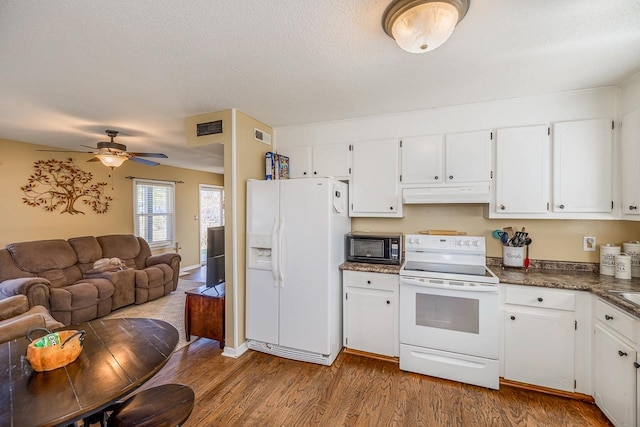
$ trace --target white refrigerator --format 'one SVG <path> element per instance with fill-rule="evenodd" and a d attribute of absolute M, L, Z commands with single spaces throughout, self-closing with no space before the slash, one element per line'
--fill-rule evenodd
<path fill-rule="evenodd" d="M 287 358 L 331 366 L 342 347 L 342 300 L 340 264 L 345 260 L 344 237 L 350 230 L 350 219 L 348 215 L 348 184 L 329 178 L 297 179 L 263 181 L 247 180 L 247 258 L 246 281 L 246 335 L 249 348 Z"/>

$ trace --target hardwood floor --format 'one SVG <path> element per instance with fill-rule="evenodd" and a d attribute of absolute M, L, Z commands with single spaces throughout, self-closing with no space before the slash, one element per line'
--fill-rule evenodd
<path fill-rule="evenodd" d="M 195 391 L 196 403 L 192 414 L 185 426 L 432 426 L 611 426 L 598 408 L 592 404 L 506 386 L 497 391 L 400 371 L 397 364 L 342 352 L 331 367 L 327 367 L 284 359 L 253 351 L 249 351 L 237 359 L 223 357 L 216 341 L 201 338 L 175 353 L 162 371 L 146 384 L 145 388 L 166 383 L 181 383 L 189 386 Z"/>
<path fill-rule="evenodd" d="M 190 280 L 199 282 L 204 283 L 206 282 L 206 266 L 203 266 L 190 270 L 187 271 L 187 274 L 180 276 L 180 279 Z"/>

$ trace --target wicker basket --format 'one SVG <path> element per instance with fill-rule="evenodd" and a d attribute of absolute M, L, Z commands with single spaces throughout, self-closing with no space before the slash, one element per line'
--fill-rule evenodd
<path fill-rule="evenodd" d="M 26 358 L 29 362 L 35 371 L 50 371 L 67 365 L 75 361 L 82 351 L 85 336 L 86 332 L 82 330 L 66 330 L 53 333 L 49 330 L 41 328 L 37 328 L 29 331 L 27 337 L 30 342 L 27 348 Z M 56 333 L 59 338 L 59 344 L 42 347 L 36 345 L 40 344 L 43 340 L 49 340 L 55 337 Z M 36 331 L 43 331 L 49 334 L 34 342 L 31 337 L 31 334 Z"/>

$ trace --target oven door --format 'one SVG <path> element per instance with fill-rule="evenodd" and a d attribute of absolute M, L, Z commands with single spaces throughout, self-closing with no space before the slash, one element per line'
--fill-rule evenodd
<path fill-rule="evenodd" d="M 475 283 L 400 276 L 400 342 L 404 344 L 497 360 L 499 355 L 499 286 Z"/>

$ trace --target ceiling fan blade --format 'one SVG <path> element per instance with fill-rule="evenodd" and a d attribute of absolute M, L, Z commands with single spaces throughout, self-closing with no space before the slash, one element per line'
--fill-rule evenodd
<path fill-rule="evenodd" d="M 130 152 L 127 154 L 130 154 L 132 156 L 144 157 L 161 158 L 168 158 L 165 154 L 159 153 L 150 153 L 134 152 Z"/>
<path fill-rule="evenodd" d="M 98 149 L 98 148 L 86 145 L 80 144 L 80 146 L 87 148 L 89 148 L 95 151 L 99 150 Z"/>
<path fill-rule="evenodd" d="M 86 161 L 88 162 L 92 162 L 101 161 L 96 157 L 94 157 L 92 158 Z"/>
<path fill-rule="evenodd" d="M 52 152 L 71 153 L 77 153 L 94 154 L 91 152 L 82 151 L 66 150 L 46 150 L 38 149 L 35 151 L 46 152 Z"/>
<path fill-rule="evenodd" d="M 159 165 L 159 163 L 144 159 L 136 157 L 132 155 L 129 159 L 129 160 L 146 165 L 151 166 L 155 166 Z M 128 153 L 131 154 L 133 153 Z"/>

